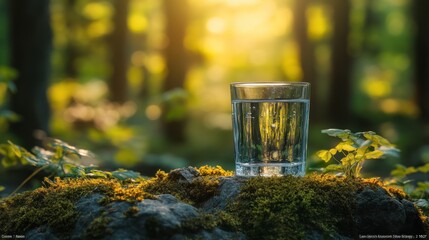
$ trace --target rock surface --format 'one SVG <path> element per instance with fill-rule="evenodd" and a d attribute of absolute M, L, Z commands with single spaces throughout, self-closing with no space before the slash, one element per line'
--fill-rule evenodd
<path fill-rule="evenodd" d="M 419 217 L 419 214 L 413 203 L 405 199 L 398 199 L 391 196 L 382 188 L 371 189 L 366 187 L 362 192 L 358 193 L 356 198 L 357 210 L 357 214 L 356 219 L 359 233 L 366 235 L 378 235 L 376 234 L 384 235 L 393 234 L 400 235 L 402 234 L 415 235 L 419 230 L 425 228 Z"/>
<path fill-rule="evenodd" d="M 256 237 L 245 233 L 250 229 L 234 228 L 215 217 L 217 213 L 230 211 L 229 204 L 237 199 L 241 192 L 242 186 L 248 182 L 248 178 L 218 176 L 213 178 L 218 185 L 218 192 L 200 204 L 180 200 L 169 193 L 155 195 L 153 199 L 145 199 L 141 201 L 114 201 L 103 203 L 106 196 L 100 193 L 92 193 L 83 195 L 75 204 L 75 210 L 77 214 L 76 222 L 67 234 L 60 233 L 47 224 L 37 224 L 25 233 L 27 239 L 173 239 L 177 240 L 184 239 L 256 239 Z M 339 230 L 326 232 L 320 229 L 307 227 L 303 239 L 353 239 L 358 235 L 387 234 L 427 234 L 421 215 L 412 202 L 400 197 L 396 196 L 379 186 L 368 186 L 356 192 L 354 201 L 355 206 L 351 206 L 354 215 L 349 218 L 346 222 L 354 225 L 346 227 L 353 232 L 341 232 L 341 225 L 331 228 Z M 200 172 L 193 168 L 174 169 L 169 175 L 170 180 L 192 185 L 196 179 L 201 177 Z M 265 239 L 302 239 L 302 237 L 293 235 L 276 237 L 268 234 Z M 266 209 L 266 218 L 260 221 L 270 221 L 276 213 Z M 256 224 L 254 228 L 265 228 L 269 226 L 269 222 L 265 226 Z M 290 204 L 284 200 L 280 200 L 279 204 Z M 235 216 L 240 223 L 240 216 Z M 303 203 L 310 200 L 302 199 Z M 258 189 L 255 191 L 264 191 L 264 189 Z M 307 209 L 300 209 L 304 213 Z M 205 224 L 205 220 L 211 224 Z"/>

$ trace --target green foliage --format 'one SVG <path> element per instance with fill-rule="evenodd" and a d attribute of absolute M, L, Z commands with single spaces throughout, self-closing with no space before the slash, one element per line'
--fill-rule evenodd
<path fill-rule="evenodd" d="M 13 81 L 17 76 L 17 72 L 13 69 L 8 67 L 2 66 L 0 66 L 0 83 L 2 84 L 6 84 L 8 89 L 13 92 L 17 91 L 16 90 L 16 87 Z"/>
<path fill-rule="evenodd" d="M 379 159 L 386 156 L 392 156 L 397 157 L 399 154 L 399 150 L 394 147 L 389 141 L 371 131 L 353 133 L 349 130 L 333 129 L 326 129 L 321 132 L 330 136 L 339 138 L 342 140 L 334 147 L 327 150 L 321 150 L 316 153 L 319 158 L 326 162 L 328 162 L 333 159 L 338 163 L 329 165 L 323 170 L 326 172 L 337 172 L 346 176 L 347 177 L 360 177 L 360 172 L 365 161 L 371 159 Z"/>
<path fill-rule="evenodd" d="M 18 115 L 11 111 L 6 108 L 5 107 L 6 98 L 7 94 L 7 91 L 14 92 L 16 91 L 16 87 L 14 81 L 14 80 L 17 76 L 17 72 L 13 69 L 8 67 L 2 66 L 0 66 L 0 121 L 16 121 L 19 119 Z"/>
<path fill-rule="evenodd" d="M 187 107 L 187 102 L 189 98 L 189 93 L 185 90 L 181 88 L 176 88 L 161 94 L 161 98 L 163 105 L 167 108 L 166 119 L 166 120 L 171 121 L 182 119 L 185 117 L 187 110 L 186 105 Z"/>
<path fill-rule="evenodd" d="M 45 169 L 55 175 L 60 177 L 73 178 L 81 177 L 100 178 L 115 178 L 120 180 L 131 179 L 136 179 L 140 178 L 140 174 L 136 172 L 128 170 L 120 169 L 112 172 L 99 170 L 94 165 L 86 166 L 80 163 L 79 160 L 84 157 L 94 158 L 93 154 L 87 150 L 77 148 L 57 139 L 53 139 L 47 144 L 46 148 L 34 147 L 31 153 L 25 149 L 9 141 L 8 144 L 4 144 L 0 145 L 0 154 L 3 155 L 1 162 L 4 167 L 9 167 L 17 164 L 20 162 L 34 166 L 40 169 Z"/>
<path fill-rule="evenodd" d="M 423 174 L 427 176 L 429 172 L 429 163 L 425 163 L 427 164 L 417 167 L 406 167 L 402 165 L 397 165 L 395 169 L 390 173 L 394 178 L 390 184 L 399 186 L 409 195 L 414 199 L 414 203 L 418 206 L 427 214 L 429 214 L 429 181 L 415 182 L 410 180 L 410 175 L 417 174 Z"/>

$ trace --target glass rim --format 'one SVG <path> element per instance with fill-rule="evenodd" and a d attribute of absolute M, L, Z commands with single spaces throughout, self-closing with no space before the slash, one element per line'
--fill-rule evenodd
<path fill-rule="evenodd" d="M 262 87 L 281 86 L 301 86 L 303 87 L 310 86 L 310 83 L 306 82 L 232 82 L 234 83 L 230 83 L 231 87 Z"/>

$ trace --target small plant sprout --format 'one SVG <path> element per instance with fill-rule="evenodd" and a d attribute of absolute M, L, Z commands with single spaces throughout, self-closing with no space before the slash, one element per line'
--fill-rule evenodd
<path fill-rule="evenodd" d="M 349 130 L 333 129 L 326 129 L 321 132 L 330 136 L 339 138 L 342 140 L 334 147 L 327 150 L 321 150 L 316 153 L 317 157 L 326 162 L 335 161 L 335 164 L 331 164 L 324 168 L 324 172 L 336 172 L 351 178 L 355 178 L 359 177 L 365 160 L 374 159 L 379 159 L 388 156 L 399 157 L 399 150 L 386 139 L 371 131 L 353 133 Z"/>

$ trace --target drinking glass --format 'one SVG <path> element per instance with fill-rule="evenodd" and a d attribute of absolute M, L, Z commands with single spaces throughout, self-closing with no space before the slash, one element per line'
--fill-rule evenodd
<path fill-rule="evenodd" d="M 256 82 L 248 83 L 240 82 L 231 84 L 231 90 L 232 112 L 235 159 L 237 176 L 280 176 L 289 174 L 299 176 L 304 176 L 307 150 L 310 98 L 310 84 L 305 82 Z"/>

